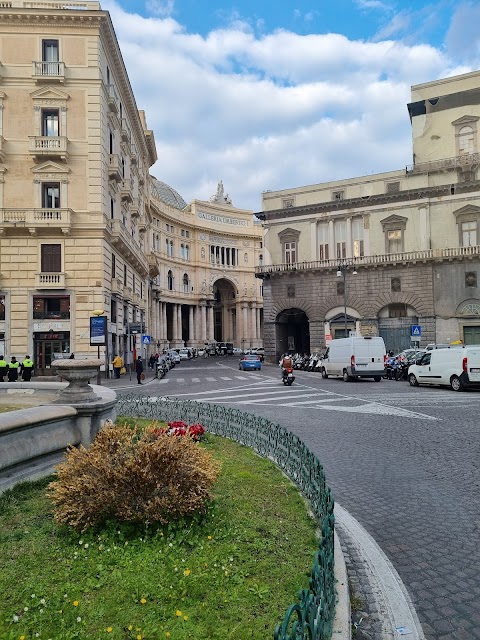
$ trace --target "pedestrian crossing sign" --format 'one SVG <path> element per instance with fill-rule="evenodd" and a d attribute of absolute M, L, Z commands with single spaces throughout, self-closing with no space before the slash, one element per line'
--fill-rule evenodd
<path fill-rule="evenodd" d="M 151 336 L 144 335 L 142 338 L 142 344 L 144 344 L 146 345 L 151 343 Z"/>
<path fill-rule="evenodd" d="M 420 338 L 422 333 L 422 329 L 420 325 L 412 325 L 411 328 L 411 336 Z"/>

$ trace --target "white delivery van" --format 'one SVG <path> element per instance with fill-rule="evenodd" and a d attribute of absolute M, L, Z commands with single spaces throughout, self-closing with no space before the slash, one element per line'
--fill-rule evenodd
<path fill-rule="evenodd" d="M 440 385 L 447 385 L 456 391 L 461 391 L 467 387 L 480 386 L 480 346 L 452 347 L 450 348 L 436 349 L 426 353 L 414 364 L 410 365 L 408 372 L 408 379 L 411 386 L 415 386 L 419 384 Z"/>
<path fill-rule="evenodd" d="M 386 347 L 382 337 L 353 337 L 335 339 L 330 342 L 327 350 L 321 361 L 321 369 L 322 377 L 337 376 L 342 377 L 344 381 L 350 381 L 359 378 L 373 378 L 376 382 L 380 381 L 384 374 L 386 358 Z"/>

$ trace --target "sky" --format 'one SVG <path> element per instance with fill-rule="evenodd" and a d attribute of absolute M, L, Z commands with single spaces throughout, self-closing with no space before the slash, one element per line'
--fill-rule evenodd
<path fill-rule="evenodd" d="M 145 110 L 148 127 L 154 131 L 158 160 L 149 172 L 178 191 L 185 201 L 206 200 L 216 193 L 220 179 L 234 207 L 262 211 L 262 192 L 362 176 L 400 169 L 412 163 L 411 128 L 406 104 L 411 101 L 411 86 L 480 69 L 480 1 L 364 0 L 238 0 L 232 3 L 213 0 L 100 0 L 102 8 L 110 13 L 139 110 Z"/>

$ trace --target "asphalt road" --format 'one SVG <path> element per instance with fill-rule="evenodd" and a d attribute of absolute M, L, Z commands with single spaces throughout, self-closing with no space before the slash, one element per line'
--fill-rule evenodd
<path fill-rule="evenodd" d="M 480 474 L 480 391 L 457 393 L 452 390 L 426 387 L 412 388 L 406 382 L 365 380 L 349 383 L 333 379 L 323 380 L 319 374 L 298 371 L 292 388 L 281 384 L 279 367 L 264 365 L 261 371 L 239 372 L 237 358 L 226 357 L 182 362 L 161 381 L 153 381 L 141 387 L 115 390 L 120 394 L 127 392 L 192 399 L 225 404 L 266 417 L 290 429 L 304 440 L 323 464 L 336 501 L 353 515 L 373 537 L 390 559 L 410 594 L 427 640 L 480 640 L 480 501 L 479 496 Z"/>

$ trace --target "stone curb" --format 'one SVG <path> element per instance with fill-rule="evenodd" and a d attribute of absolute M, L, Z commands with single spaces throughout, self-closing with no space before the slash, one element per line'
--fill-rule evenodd
<path fill-rule="evenodd" d="M 334 623 L 332 633 L 332 640 L 351 640 L 351 622 L 350 599 L 347 571 L 345 560 L 336 530 L 334 533 L 334 554 L 335 560 L 334 571 L 336 586 L 337 598 Z"/>

